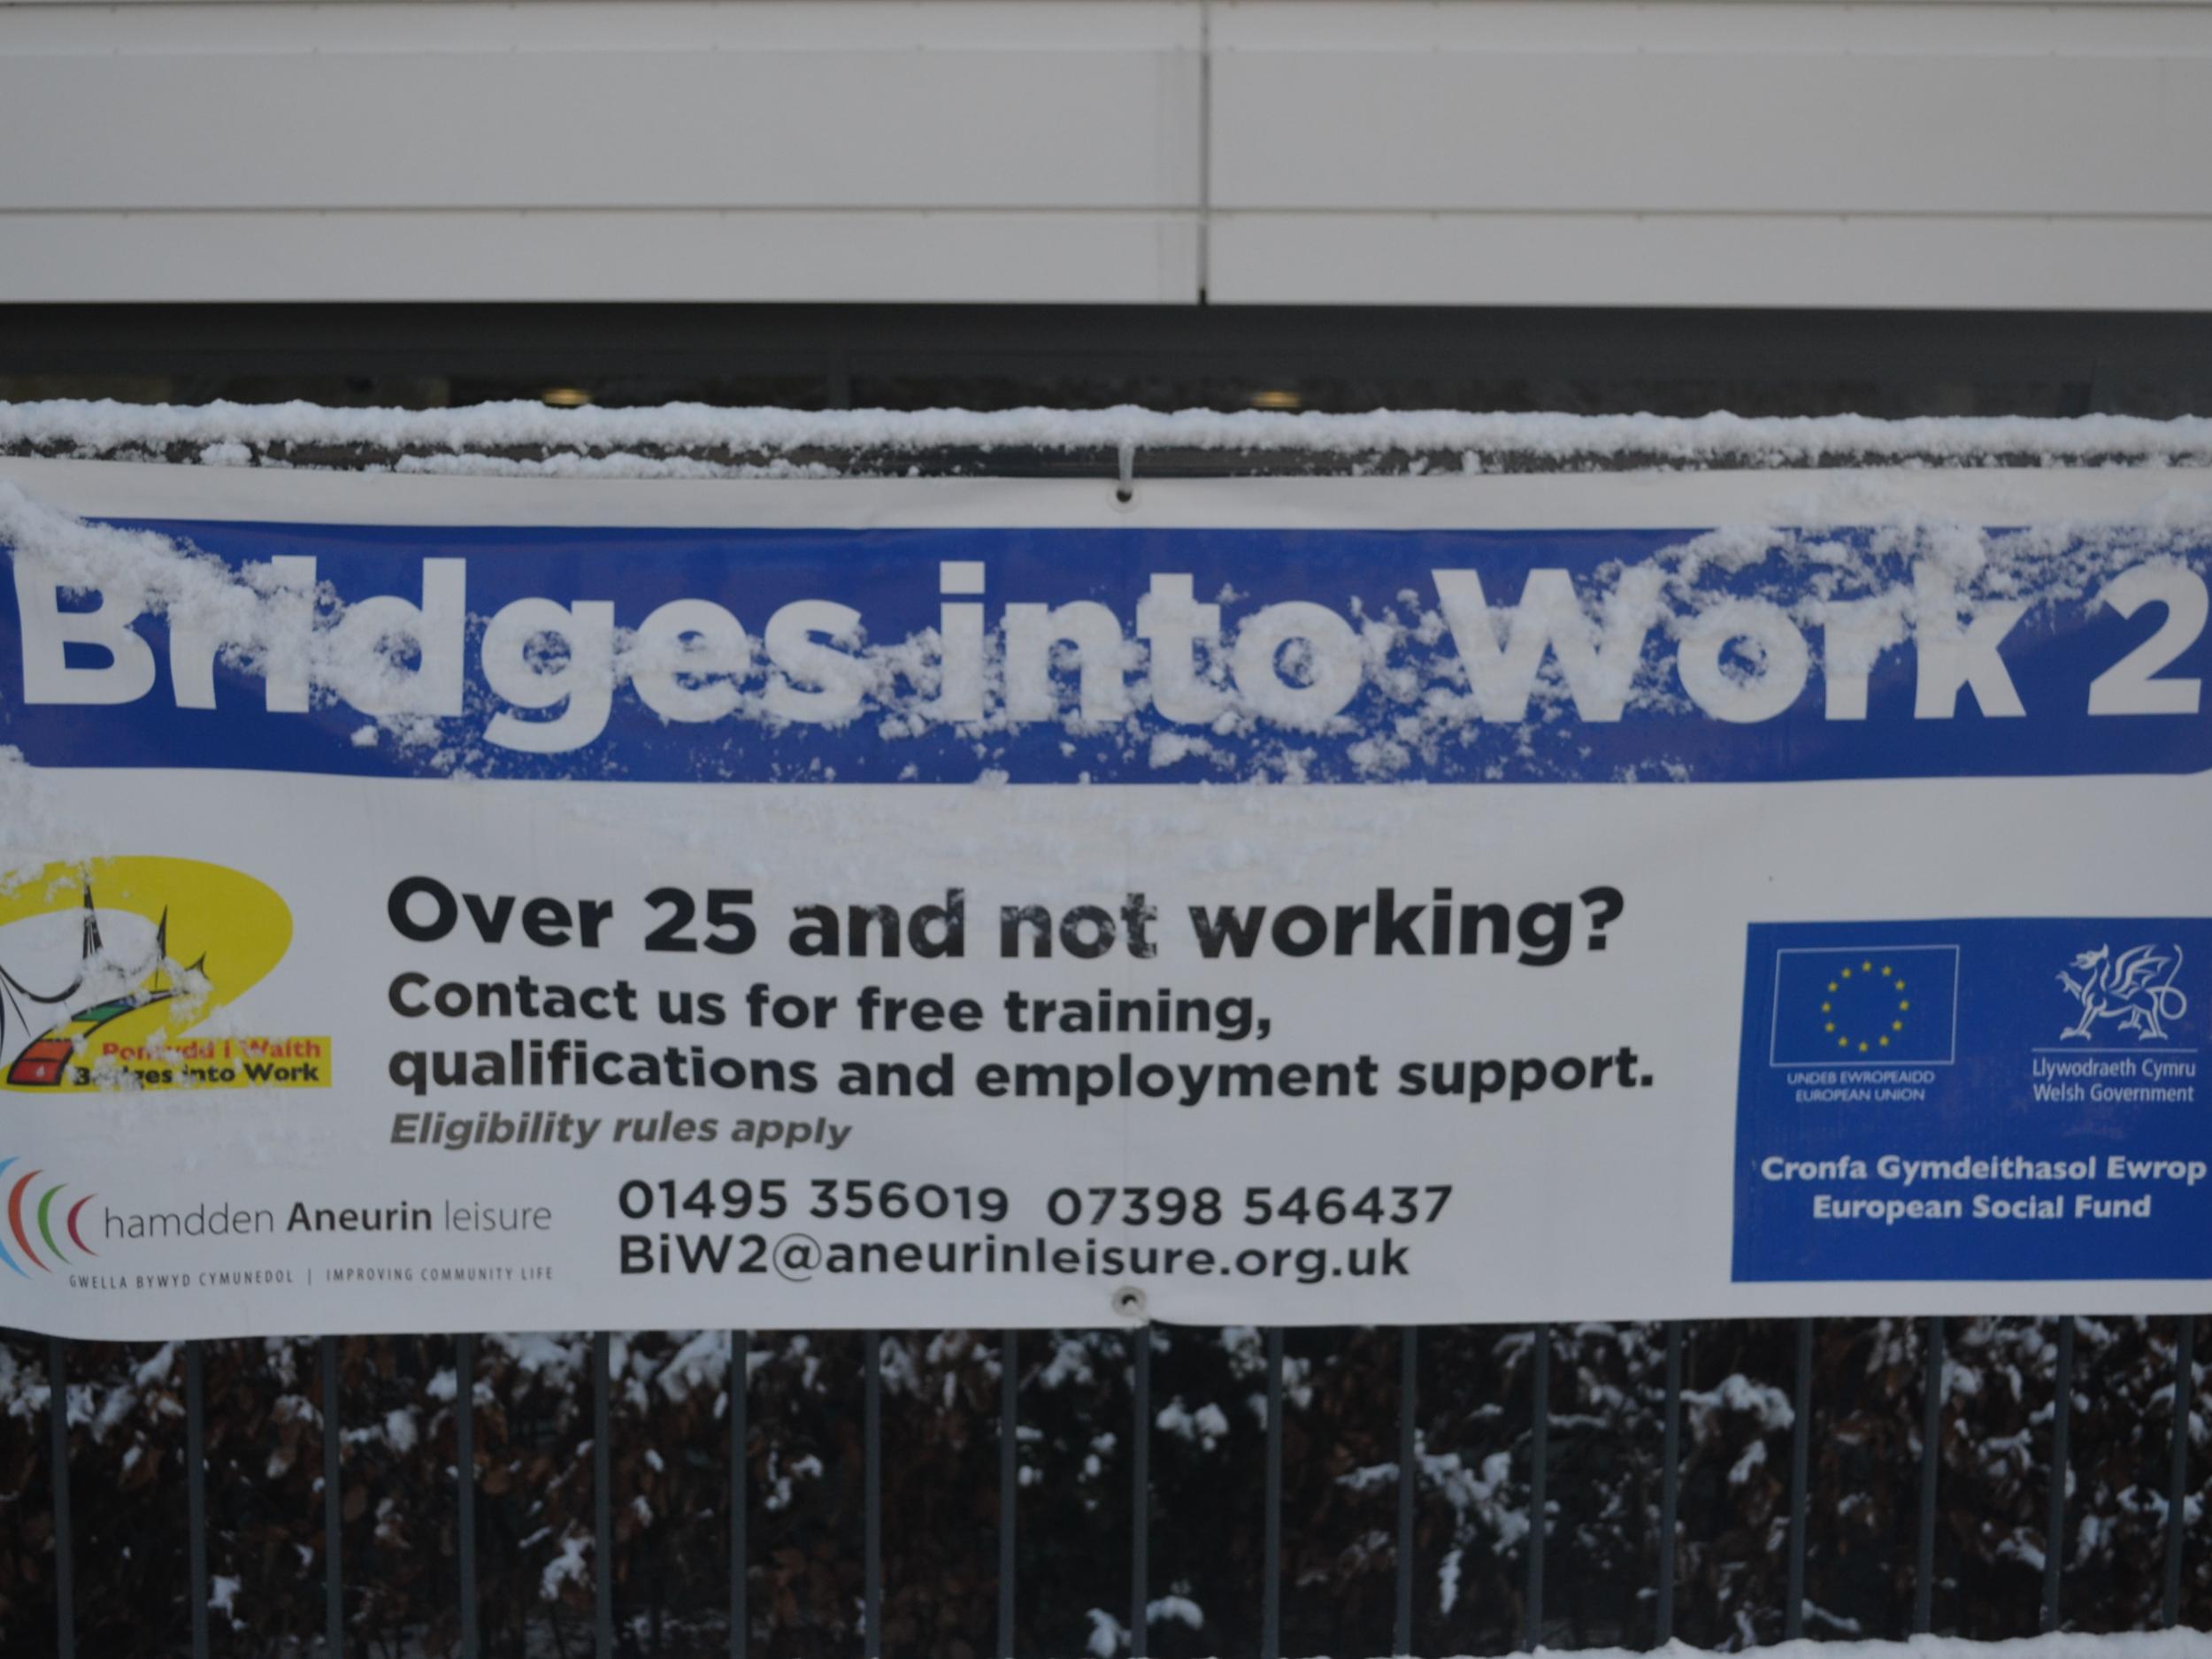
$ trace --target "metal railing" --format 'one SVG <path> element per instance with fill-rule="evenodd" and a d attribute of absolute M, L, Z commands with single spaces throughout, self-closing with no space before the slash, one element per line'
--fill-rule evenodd
<path fill-rule="evenodd" d="M 1619 470 L 1649 463 L 1725 466 L 1724 458 L 1609 452 L 1594 458 L 1516 449 L 1314 451 L 1286 438 L 1248 449 L 1187 449 L 1101 442 L 1046 451 L 1014 447 L 902 449 L 889 457 L 828 443 L 776 450 L 708 449 L 706 458 L 733 464 L 826 461 L 854 472 L 1086 478 L 1130 487 L 1139 471 L 1147 478 L 1395 472 L 1481 465 L 1492 471 Z M 1129 1659 L 1148 1659 L 1154 1523 L 1151 1459 L 1154 1418 L 1151 1333 L 1142 1327 L 1128 1334 L 1130 1401 Z M 1398 1331 L 1392 1652 L 1415 1652 L 1420 1328 Z M 466 1659 L 482 1655 L 474 1335 L 456 1337 L 455 1505 L 458 1652 Z M 861 1384 L 862 1659 L 884 1659 L 883 1335 L 864 1333 Z M 1019 1333 L 1000 1333 L 995 1626 L 990 1650 L 999 1659 L 1017 1659 L 1020 1471 Z M 728 1654 L 746 1659 L 753 1636 L 747 1586 L 758 1540 L 749 1529 L 748 1331 L 730 1333 L 726 1456 L 728 1478 Z M 1795 1319 L 1782 1635 L 1806 1634 L 1816 1320 Z M 1685 1325 L 1665 1325 L 1660 1509 L 1653 1600 L 1655 1646 L 1675 1637 L 1681 1547 Z M 592 1633 L 597 1659 L 616 1654 L 612 1386 L 608 1333 L 589 1342 L 594 1567 Z M 1910 1630 L 1933 1629 L 1947 1321 L 1925 1319 Z M 1532 1525 L 1522 1552 L 1522 1648 L 1535 1649 L 1546 1630 L 1547 1487 L 1551 1454 L 1551 1326 L 1532 1329 L 1526 1476 Z M 1283 1659 L 1285 1332 L 1265 1332 L 1264 1507 L 1259 1659 Z M 339 1338 L 319 1339 L 325 1643 L 328 1655 L 348 1655 Z M 193 1659 L 209 1659 L 211 1606 L 204 1344 L 184 1343 L 189 1640 Z M 69 1341 L 46 1338 L 54 1540 L 55 1652 L 77 1659 L 78 1580 L 70 1503 Z M 2077 1321 L 2057 1320 L 2039 1626 L 2059 1629 L 2066 1552 L 2049 1544 L 2066 1536 Z M 2182 1601 L 2196 1320 L 2182 1317 L 2175 1344 L 2173 1426 L 2169 1437 L 2159 1624 L 2177 1624 Z M 334 442 L 286 448 L 277 460 L 345 468 L 392 462 L 395 453 Z M 1918 457 L 1890 451 L 1795 456 L 1789 465 L 1895 464 Z M 124 452 L 143 458 L 192 459 L 200 441 L 168 446 L 157 435 Z M 543 459 L 535 447 L 511 451 L 512 459 Z M 10 453 L 42 453 L 37 445 L 14 444 Z"/>
<path fill-rule="evenodd" d="M 863 1659 L 883 1659 L 883 1334 L 862 1333 Z M 1153 1516 L 1149 1448 L 1155 1425 L 1149 1326 L 1130 1333 L 1132 1515 L 1129 1645 L 1132 1659 L 1147 1659 Z M 1394 1653 L 1414 1652 L 1419 1329 L 1398 1332 Z M 46 1339 L 54 1536 L 55 1650 L 60 1659 L 77 1659 L 77 1567 L 70 1503 L 70 1341 Z M 616 1654 L 611 1390 L 609 1333 L 590 1338 L 594 1563 L 593 1640 L 597 1659 Z M 480 1655 L 474 1336 L 457 1337 L 454 1415 L 459 1652 L 467 1659 Z M 1924 1320 L 1912 1632 L 1932 1629 L 1947 1322 Z M 1259 1659 L 1282 1659 L 1285 1333 L 1279 1326 L 1265 1332 L 1264 1560 L 1271 1564 L 1254 1590 L 1261 1603 Z M 1016 1590 L 1018 1563 L 1019 1333 L 1001 1333 L 995 1655 L 1016 1659 Z M 204 1343 L 184 1343 L 189 1652 L 202 1659 L 211 1651 Z M 730 1499 L 728 1653 L 747 1659 L 751 1625 L 746 1594 L 753 1540 L 748 1530 L 749 1332 L 730 1333 L 726 1436 Z M 1796 1319 L 1783 1635 L 1803 1635 L 1816 1321 Z M 319 1339 L 326 1641 L 329 1655 L 347 1653 L 338 1340 Z M 1655 1646 L 1674 1638 L 1684 1391 L 1684 1325 L 1666 1324 Z M 2161 1624 L 2179 1622 L 2188 1492 L 2190 1407 L 2196 1384 L 2194 1317 L 2177 1320 L 2165 1508 Z M 2066 1537 L 2076 1320 L 2057 1321 L 2046 1542 Z M 1530 1514 L 1544 1517 L 1549 1456 L 1551 1326 L 1531 1332 L 1531 1417 L 1527 1478 Z M 1545 1525 L 1539 1521 L 1525 1538 L 1522 1647 L 1539 1647 L 1545 1623 Z M 2064 1549 L 2045 1548 L 2039 1627 L 2060 1628 Z"/>

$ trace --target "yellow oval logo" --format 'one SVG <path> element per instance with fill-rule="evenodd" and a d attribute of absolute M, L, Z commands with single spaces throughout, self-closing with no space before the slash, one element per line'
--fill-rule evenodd
<path fill-rule="evenodd" d="M 161 856 L 125 856 L 48 866 L 0 894 L 0 1088 L 39 1092 L 124 1083 L 99 1058 L 172 1042 L 249 990 L 273 969 L 288 948 L 294 928 L 288 905 L 270 887 L 235 870 L 204 862 Z"/>

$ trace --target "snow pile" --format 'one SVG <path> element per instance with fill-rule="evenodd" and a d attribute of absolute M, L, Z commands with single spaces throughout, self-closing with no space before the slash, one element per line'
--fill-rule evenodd
<path fill-rule="evenodd" d="M 627 409 L 555 409 L 530 401 L 437 410 L 336 409 L 301 403 L 175 406 L 61 400 L 0 406 L 0 453 L 169 460 L 211 465 L 405 466 L 406 470 L 612 476 L 826 476 L 905 472 L 925 456 L 936 472 L 989 472 L 993 457 L 1093 455 L 1112 459 L 1152 451 L 1200 452 L 1236 471 L 1239 458 L 1302 456 L 1368 461 L 1396 470 L 1649 465 L 1774 467 L 1923 462 L 1970 465 L 2029 463 L 2206 464 L 2212 461 L 2212 419 L 2157 421 L 2125 417 L 1873 419 L 1859 416 L 1752 419 L 1722 413 L 1692 419 L 1420 411 L 1338 415 L 1139 408 L 808 411 L 686 404 Z"/>
<path fill-rule="evenodd" d="M 2103 1634 L 2069 1632 L 1989 1642 L 1930 1635 L 1897 1641 L 1786 1641 L 1759 1647 L 1763 1659 L 2204 1659 L 2212 1653 L 2212 1632 L 2181 1630 Z M 1573 1649 L 1578 1659 L 1629 1659 L 1629 1649 Z M 1662 1651 L 1672 1654 L 1701 1651 L 1676 1642 Z"/>
<path fill-rule="evenodd" d="M 2187 1630 L 2109 1634 L 2068 1632 L 1986 1642 L 1930 1635 L 1897 1641 L 1787 1641 L 1760 1647 L 1761 1659 L 2204 1659 L 2212 1653 L 2212 1633 Z M 1536 1655 L 1572 1654 L 1575 1659 L 1647 1659 L 1650 1654 L 1687 1655 L 1704 1651 L 1677 1642 L 1655 1650 L 1597 1647 L 1563 1649 L 1536 1647 Z M 1101 1630 L 1121 1631 L 1109 1615 L 1094 1610 L 1089 1616 Z M 1094 1643 L 1091 1653 L 1110 1656 L 1114 1647 Z"/>

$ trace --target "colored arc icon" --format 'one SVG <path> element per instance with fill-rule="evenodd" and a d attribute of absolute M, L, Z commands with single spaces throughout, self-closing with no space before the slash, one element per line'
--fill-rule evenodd
<path fill-rule="evenodd" d="M 33 1183 L 44 1172 L 35 1168 L 16 1179 L 9 1193 L 6 1206 L 8 1229 L 25 1258 L 42 1271 L 53 1271 L 40 1256 L 25 1222 L 25 1202 Z M 55 1261 L 65 1265 L 69 1260 L 54 1234 L 53 1210 L 56 1198 L 65 1190 L 67 1183 L 57 1183 L 44 1191 L 37 1200 L 33 1217 L 39 1235 Z M 97 1255 L 85 1242 L 79 1226 L 81 1211 L 96 1194 L 88 1194 L 69 1206 L 63 1227 L 79 1251 L 88 1256 Z M 0 1262 L 20 1277 L 27 1277 L 4 1240 L 0 1240 Z M 0 1161 L 0 1175 L 19 1160 L 12 1156 Z"/>

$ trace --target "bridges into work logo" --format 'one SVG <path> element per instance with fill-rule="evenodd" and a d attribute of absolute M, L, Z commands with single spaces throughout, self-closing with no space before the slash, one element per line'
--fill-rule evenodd
<path fill-rule="evenodd" d="M 292 915 L 281 897 L 259 879 L 221 865 L 181 858 L 130 856 L 46 865 L 0 888 L 0 1090 L 47 1094 L 82 1090 L 250 1087 L 326 1087 L 330 1079 L 330 1040 L 323 1037 L 192 1033 L 268 976 L 286 954 L 293 936 Z"/>
<path fill-rule="evenodd" d="M 44 1183 L 45 1171 L 35 1168 L 16 1177 L 11 1171 L 20 1157 L 0 1158 L 0 1189 L 5 1190 L 4 1233 L 0 1234 L 0 1264 L 23 1278 L 31 1277 L 21 1263 L 26 1261 L 41 1271 L 52 1272 L 53 1264 L 70 1265 L 72 1261 L 61 1240 L 65 1238 L 83 1256 L 98 1255 L 87 1244 L 80 1229 L 80 1217 L 96 1194 L 87 1194 L 65 1203 L 58 1202 L 68 1189 L 67 1182 Z M 52 1262 L 41 1257 L 41 1244 Z"/>

